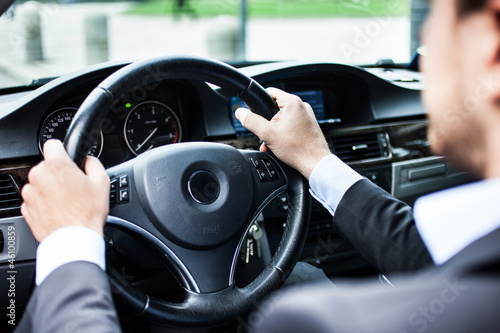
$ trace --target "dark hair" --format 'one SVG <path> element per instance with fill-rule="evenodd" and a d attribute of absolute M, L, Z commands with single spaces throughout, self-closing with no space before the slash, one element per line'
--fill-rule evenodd
<path fill-rule="evenodd" d="M 457 4 L 458 12 L 459 17 L 462 17 L 485 8 L 488 0 L 457 0 Z"/>

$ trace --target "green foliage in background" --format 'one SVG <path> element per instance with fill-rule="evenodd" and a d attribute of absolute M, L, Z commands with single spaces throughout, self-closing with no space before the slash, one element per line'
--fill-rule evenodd
<path fill-rule="evenodd" d="M 296 18 L 331 17 L 335 16 L 340 17 L 392 16 L 400 16 L 409 14 L 409 0 L 247 0 L 248 10 L 248 14 L 250 18 Z M 184 0 L 186 6 L 192 10 L 191 13 L 185 9 L 180 15 L 194 15 L 198 17 L 212 17 L 220 15 L 239 15 L 240 0 Z M 140 2 L 131 10 L 127 12 L 130 14 L 147 15 L 176 15 L 176 10 L 177 0 L 149 0 Z"/>

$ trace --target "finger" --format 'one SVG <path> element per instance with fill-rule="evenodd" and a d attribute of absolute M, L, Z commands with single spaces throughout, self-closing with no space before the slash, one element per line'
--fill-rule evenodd
<path fill-rule="evenodd" d="M 268 87 L 270 88 L 266 88 L 266 90 L 272 98 L 277 99 L 275 98 L 282 97 L 287 94 L 287 93 L 280 89 L 272 87 Z"/>
<path fill-rule="evenodd" d="M 62 163 L 67 163 L 72 162 L 71 158 L 68 155 L 61 141 L 55 139 L 51 139 L 51 140 L 46 141 L 43 148 L 44 156 L 45 160 L 53 160 L 58 161 Z"/>
<path fill-rule="evenodd" d="M 266 144 L 266 143 L 263 142 L 261 145 L 259 150 L 262 152 L 269 152 L 270 150 Z"/>
<path fill-rule="evenodd" d="M 290 94 L 282 90 L 275 88 L 270 87 L 266 89 L 270 96 L 275 99 L 280 109 L 281 108 L 282 108 L 293 101 L 301 100 L 296 95 Z"/>
<path fill-rule="evenodd" d="M 88 156 L 86 157 L 85 166 L 85 172 L 88 176 L 89 175 L 97 174 L 105 172 L 105 168 L 97 158 L 92 156 Z"/>
<path fill-rule="evenodd" d="M 42 165 L 43 161 L 31 168 L 28 174 L 28 183 L 34 183 L 36 179 L 39 172 L 40 172 L 40 168 L 42 168 Z M 29 184 L 27 184 L 23 187 L 24 190 L 24 187 Z"/>
<path fill-rule="evenodd" d="M 97 158 L 91 156 L 87 156 L 85 163 L 85 172 L 89 177 L 97 182 L 101 183 L 105 181 L 109 181 L 109 177 L 106 172 L 104 167 L 101 163 Z"/>
<path fill-rule="evenodd" d="M 31 185 L 27 184 L 22 188 L 21 193 L 21 195 L 23 199 L 23 202 L 21 206 L 21 213 L 27 221 L 30 220 L 30 216 L 29 212 L 28 203 L 31 189 Z"/>
<path fill-rule="evenodd" d="M 28 208 L 27 209 L 26 203 L 22 203 L 21 208 L 21 213 L 25 220 L 28 224 L 29 226 L 29 223 L 31 220 Z"/>
<path fill-rule="evenodd" d="M 25 204 L 28 200 L 30 191 L 31 191 L 32 186 L 29 184 L 25 184 L 21 190 L 21 196 Z"/>
<path fill-rule="evenodd" d="M 264 140 L 261 136 L 265 129 L 270 122 L 261 116 L 256 114 L 249 110 L 244 108 L 238 108 L 235 113 L 236 118 L 241 122 L 243 126 L 255 134 L 260 138 Z"/>
<path fill-rule="evenodd" d="M 285 92 L 281 90 L 276 88 L 270 87 L 271 88 L 266 88 L 266 90 L 273 99 L 276 100 L 277 103 L 280 109 L 281 108 L 283 107 L 283 104 L 278 103 L 278 99 L 282 101 L 286 94 Z"/>

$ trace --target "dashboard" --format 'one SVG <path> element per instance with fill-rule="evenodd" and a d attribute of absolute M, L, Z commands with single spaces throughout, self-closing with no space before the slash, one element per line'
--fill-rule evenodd
<path fill-rule="evenodd" d="M 472 180 L 470 173 L 459 172 L 450 167 L 443 158 L 432 155 L 426 136 L 427 128 L 426 114 L 421 102 L 420 94 L 423 84 L 419 73 L 404 69 L 364 68 L 331 63 L 278 62 L 240 68 L 243 73 L 253 78 L 265 87 L 275 87 L 296 94 L 311 105 L 332 151 L 361 174 L 395 196 L 411 205 L 418 196 Z M 43 158 L 41 148 L 46 140 L 53 138 L 63 139 L 78 108 L 93 89 L 104 79 L 129 63 L 122 62 L 96 65 L 55 79 L 36 89 L 8 90 L 0 91 L 0 271 L 6 273 L 9 269 L 8 233 L 11 227 L 17 230 L 15 256 L 17 261 L 19 302 L 25 302 L 33 286 L 35 257 L 37 244 L 20 214 L 20 190 L 27 181 L 28 170 Z M 194 80 L 164 80 L 156 84 L 124 94 L 113 110 L 102 110 L 108 114 L 99 134 L 98 143 L 90 149 L 92 155 L 98 156 L 107 169 L 157 147 L 181 142 L 206 141 L 222 143 L 241 149 L 259 149 L 259 139 L 243 127 L 234 116 L 235 109 L 246 106 L 241 100 L 216 86 Z M 336 234 L 329 213 L 316 201 L 312 209 L 308 239 L 300 259 L 319 267 L 330 277 L 374 273 L 353 248 Z M 272 201 L 260 217 L 266 228 L 267 242 L 271 252 L 278 244 L 286 220 L 287 198 L 284 194 Z M 319 246 L 322 240 L 335 243 L 335 250 Z M 259 272 L 243 271 L 241 279 L 250 279 Z M 0 295 L 0 308 L 5 309 L 8 303 L 7 295 Z M 0 290 L 9 290 L 4 278 L 0 283 Z"/>

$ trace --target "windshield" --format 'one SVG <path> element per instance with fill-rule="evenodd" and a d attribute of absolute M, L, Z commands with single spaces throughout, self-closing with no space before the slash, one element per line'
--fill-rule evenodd
<path fill-rule="evenodd" d="M 210 57 L 233 63 L 273 61 L 282 60 L 325 61 L 352 64 L 373 64 L 382 59 L 391 59 L 397 63 L 409 62 L 412 52 L 411 39 L 410 0 L 144 0 L 120 2 L 110 1 L 104 2 L 98 1 L 62 0 L 34 2 L 17 1 L 9 10 L 0 17 L 0 88 L 27 85 L 34 79 L 54 77 L 97 63 L 115 60 L 135 60 L 170 54 L 184 54 Z"/>

